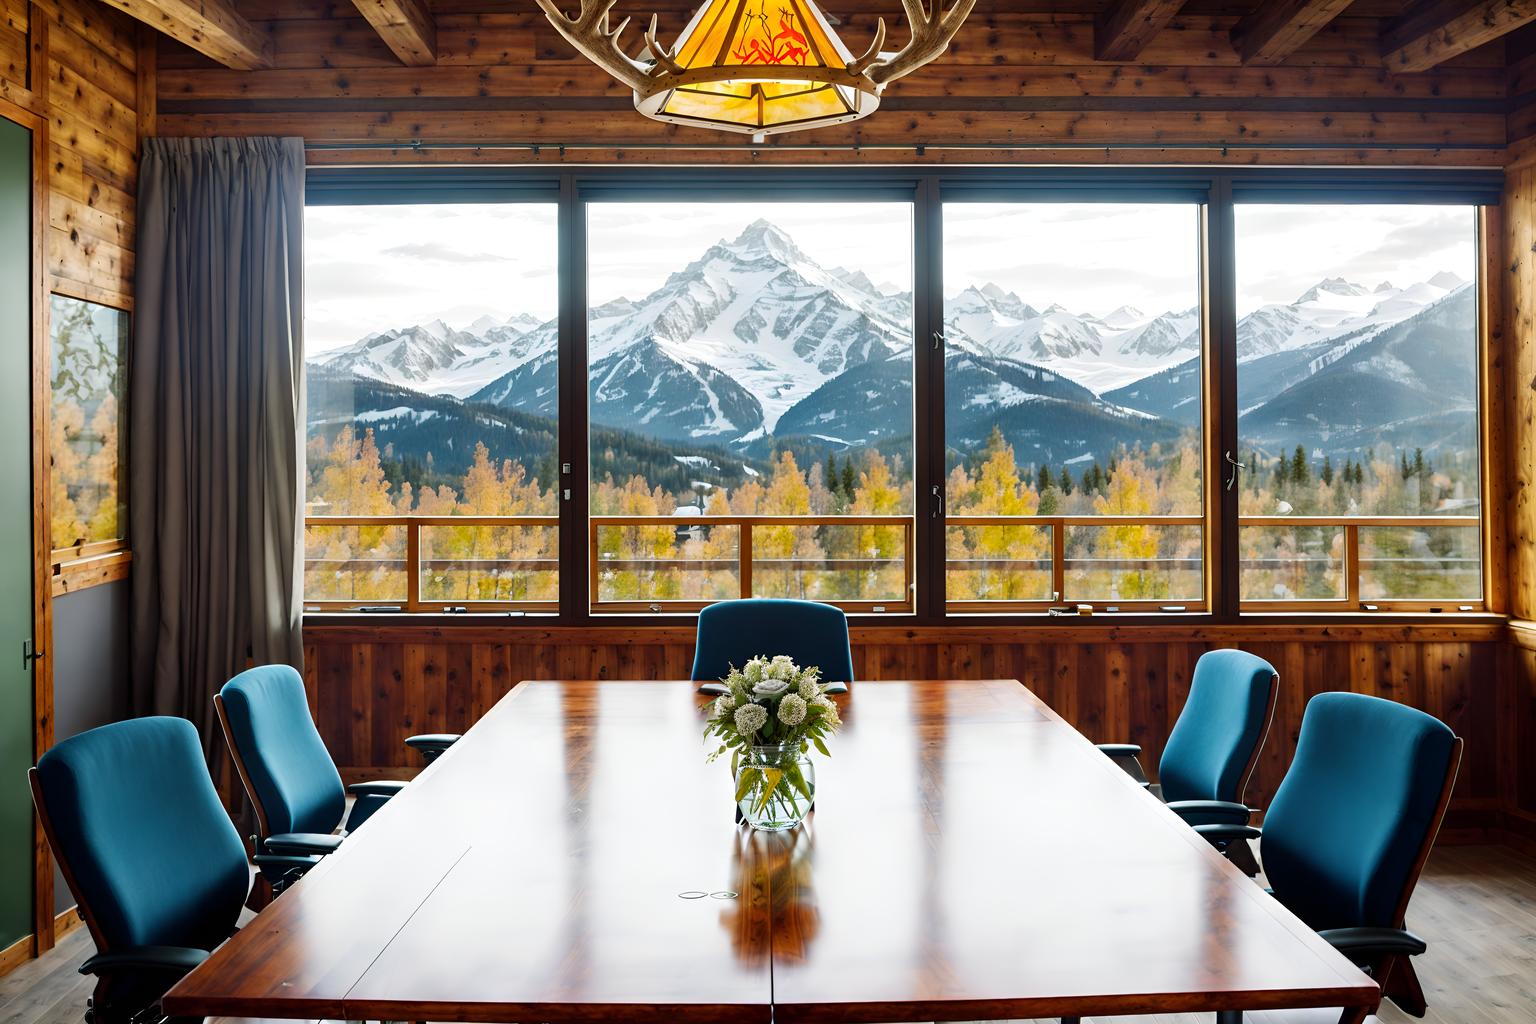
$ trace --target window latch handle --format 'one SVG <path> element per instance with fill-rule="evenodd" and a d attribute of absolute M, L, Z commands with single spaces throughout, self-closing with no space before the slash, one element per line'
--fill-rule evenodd
<path fill-rule="evenodd" d="M 933 501 L 932 518 L 942 518 L 945 514 L 945 506 L 944 497 L 942 489 L 939 485 L 933 485 L 931 491 Z"/>
<path fill-rule="evenodd" d="M 1246 470 L 1248 467 L 1244 464 L 1234 459 L 1231 452 L 1228 451 L 1224 453 L 1225 462 L 1231 467 L 1231 471 L 1225 483 L 1225 489 L 1228 491 L 1232 490 L 1237 481 L 1239 472 Z"/>
<path fill-rule="evenodd" d="M 932 349 L 936 351 L 940 349 L 945 340 L 944 333 L 935 330 L 932 334 Z"/>

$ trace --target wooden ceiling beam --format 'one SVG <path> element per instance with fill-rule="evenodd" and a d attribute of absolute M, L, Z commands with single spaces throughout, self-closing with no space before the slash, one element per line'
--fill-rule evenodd
<path fill-rule="evenodd" d="M 1393 72 L 1415 72 L 1428 70 L 1451 58 L 1495 40 L 1516 29 L 1536 21 L 1536 0 L 1481 0 L 1472 4 L 1465 0 L 1445 0 L 1409 12 L 1387 26 L 1383 39 L 1383 60 Z"/>
<path fill-rule="evenodd" d="M 120 10 L 227 67 L 236 70 L 253 70 L 271 68 L 273 61 L 273 49 L 271 39 L 251 26 L 234 8 L 230 0 L 104 0 L 108 5 Z"/>
<path fill-rule="evenodd" d="M 1230 33 L 1234 46 L 1244 64 L 1272 65 L 1281 63 L 1351 4 L 1352 0 L 1265 0 L 1256 10 L 1242 18 Z"/>
<path fill-rule="evenodd" d="M 1184 0 L 1118 0 L 1105 13 L 1097 17 L 1095 23 L 1095 58 L 1101 61 L 1129 62 L 1134 60 L 1155 35 L 1163 29 L 1178 14 Z"/>
<path fill-rule="evenodd" d="M 353 0 L 357 9 L 378 33 L 386 44 L 405 65 L 415 67 L 436 65 L 436 27 L 431 13 L 423 0 Z"/>

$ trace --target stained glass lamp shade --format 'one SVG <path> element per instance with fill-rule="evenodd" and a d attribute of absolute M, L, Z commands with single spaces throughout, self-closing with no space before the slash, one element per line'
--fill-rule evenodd
<path fill-rule="evenodd" d="M 636 94 L 636 108 L 645 115 L 668 122 L 762 135 L 847 122 L 866 116 L 878 106 L 879 98 L 873 83 L 848 69 L 854 59 L 811 0 L 707 0 L 689 23 L 676 46 L 674 59 L 683 73 L 669 77 L 669 87 L 650 95 Z"/>
<path fill-rule="evenodd" d="M 555 28 L 580 52 L 633 90 L 636 109 L 650 118 L 681 124 L 746 133 L 757 136 L 853 121 L 875 111 L 884 86 L 941 57 L 977 0 L 954 0 L 946 10 L 940 0 L 901 0 L 912 35 L 900 51 L 884 53 L 885 21 L 880 17 L 867 52 L 853 58 L 812 0 L 706 0 L 686 27 L 675 48 L 668 50 L 656 40 L 656 18 L 645 35 L 647 51 L 639 60 L 628 55 L 619 42 L 629 18 L 612 27 L 608 18 L 617 0 L 580 0 L 580 11 L 568 18 L 554 0 L 535 0 Z"/>

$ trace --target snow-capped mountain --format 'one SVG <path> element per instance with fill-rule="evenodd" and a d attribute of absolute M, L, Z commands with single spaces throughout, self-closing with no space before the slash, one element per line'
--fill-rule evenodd
<path fill-rule="evenodd" d="M 1379 442 L 1435 449 L 1443 446 L 1466 447 L 1474 443 L 1476 387 L 1474 289 L 1463 282 L 1448 292 L 1427 282 L 1404 289 L 1345 296 L 1398 301 L 1413 313 L 1403 316 L 1382 314 L 1377 307 L 1332 329 L 1305 322 L 1305 309 L 1282 313 L 1288 307 L 1265 307 L 1246 320 L 1265 312 L 1267 321 L 1291 325 L 1288 337 L 1279 329 L 1260 352 L 1253 330 L 1245 357 L 1242 324 L 1239 328 L 1240 365 L 1238 375 L 1239 433 L 1243 443 L 1282 449 L 1300 443 L 1313 450 L 1357 453 Z M 1168 421 L 1196 424 L 1199 414 L 1200 366 L 1194 359 L 1103 395 L 1104 399 Z"/>
<path fill-rule="evenodd" d="M 1340 277 L 1332 277 L 1321 281 L 1299 297 L 1296 301 L 1297 306 L 1311 303 L 1324 302 L 1337 297 L 1357 297 L 1371 294 L 1370 290 L 1361 285 L 1355 284 Z"/>
<path fill-rule="evenodd" d="M 593 421 L 700 440 L 733 441 L 761 431 L 772 432 L 781 416 L 827 381 L 860 365 L 911 350 L 910 300 L 885 295 L 861 275 L 823 269 L 803 253 L 789 236 L 766 220 L 758 220 L 730 242 L 722 240 L 644 299 L 594 306 L 589 321 Z M 527 367 L 517 366 L 473 395 L 476 400 L 526 410 L 538 398 Z M 642 365 L 651 376 L 644 387 L 634 371 Z"/>
<path fill-rule="evenodd" d="M 557 328 L 553 322 L 543 325 L 535 318 L 522 313 L 503 320 L 484 315 L 462 329 L 454 329 L 441 320 L 374 333 L 349 346 L 312 357 L 309 363 L 340 373 L 349 373 L 430 393 L 464 397 L 481 389 L 512 365 L 522 362 L 544 346 L 553 344 Z"/>
<path fill-rule="evenodd" d="M 1102 318 L 1076 313 L 1054 304 L 1039 312 L 1012 293 L 1003 293 L 994 284 L 979 288 L 968 288 L 945 302 L 946 337 L 951 344 L 985 357 L 1023 361 L 1048 367 L 1096 392 L 1109 390 L 1186 359 L 1199 349 L 1198 309 L 1149 316 L 1132 307 L 1124 305 Z"/>
<path fill-rule="evenodd" d="M 1370 325 L 1314 345 L 1269 357 L 1278 364 L 1272 368 L 1253 363 L 1254 371 L 1271 378 L 1264 400 L 1244 409 L 1238 431 L 1245 440 L 1275 448 L 1299 443 L 1324 450 L 1363 450 L 1381 442 L 1436 451 L 1443 447 L 1470 448 L 1476 445 L 1475 289 L 1463 284 L 1404 319 Z"/>

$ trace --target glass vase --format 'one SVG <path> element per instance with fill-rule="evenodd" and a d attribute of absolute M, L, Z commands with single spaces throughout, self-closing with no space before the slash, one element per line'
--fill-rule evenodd
<path fill-rule="evenodd" d="M 757 830 L 782 831 L 796 827 L 814 805 L 815 775 L 813 763 L 797 744 L 751 746 L 743 756 L 738 765 L 735 779 L 737 803 L 742 819 Z"/>

